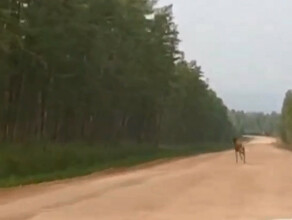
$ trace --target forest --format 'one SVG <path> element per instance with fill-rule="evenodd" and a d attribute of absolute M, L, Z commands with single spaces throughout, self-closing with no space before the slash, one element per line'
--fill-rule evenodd
<path fill-rule="evenodd" d="M 161 142 L 186 143 L 209 141 L 226 140 L 231 137 L 232 127 L 228 119 L 227 109 L 222 101 L 203 79 L 202 68 L 194 61 L 187 62 L 179 48 L 179 40 L 177 27 L 173 20 L 172 5 L 158 8 L 153 1 L 129 0 L 49 0 L 11 0 L 2 0 L 0 4 L 1 10 L 0 54 L 1 58 L 0 101 L 0 123 L 2 140 L 10 142 L 19 142 L 35 140 L 43 140 L 54 142 L 88 141 L 92 142 L 123 141 L 136 141 L 140 143 L 152 143 L 157 145 Z"/>
<path fill-rule="evenodd" d="M 221 150 L 231 147 L 231 140 L 234 129 L 228 117 L 228 109 L 204 79 L 203 70 L 196 61 L 187 61 L 179 47 L 180 40 L 177 26 L 173 19 L 172 6 L 157 7 L 154 1 L 145 0 L 0 0 L 0 109 L 0 187 L 70 177 L 108 168 L 133 165 L 138 163 L 160 158 Z M 165 149 L 170 145 L 185 146 L 180 152 Z"/>
<path fill-rule="evenodd" d="M 237 135 L 249 134 L 250 135 L 262 135 L 275 136 L 279 136 L 280 132 L 281 116 L 279 113 L 274 112 L 270 113 L 254 112 L 248 112 L 231 110 L 228 114 Z"/>

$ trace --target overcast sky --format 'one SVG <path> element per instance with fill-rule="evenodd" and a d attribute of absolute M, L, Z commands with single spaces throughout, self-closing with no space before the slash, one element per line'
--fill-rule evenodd
<path fill-rule="evenodd" d="M 224 101 L 227 106 L 238 110 L 253 111 L 280 111 L 285 94 L 288 89 L 292 89 L 292 0 L 160 0 L 159 5 L 173 4 L 174 15 L 180 34 L 181 44 L 181 48 L 185 53 L 187 60 L 195 59 L 202 67 L 206 77 L 210 79 L 210 85 Z"/>

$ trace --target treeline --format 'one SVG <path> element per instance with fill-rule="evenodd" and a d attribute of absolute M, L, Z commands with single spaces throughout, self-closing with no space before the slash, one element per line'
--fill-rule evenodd
<path fill-rule="evenodd" d="M 291 90 L 287 92 L 285 98 L 283 105 L 282 111 L 281 130 L 281 135 L 283 140 L 288 143 L 292 143 L 292 90 Z"/>
<path fill-rule="evenodd" d="M 203 72 L 196 62 L 187 62 L 178 48 L 179 41 L 177 28 L 173 20 L 172 6 L 156 8 L 152 1 L 142 0 L 0 0 L 0 132 L 3 140 L 10 141 L 38 140 L 59 141 L 119 141 L 130 140 L 157 144 L 161 142 L 182 143 L 225 140 L 231 138 L 232 126 L 228 119 L 227 110 L 223 103 L 202 79 Z"/>
<path fill-rule="evenodd" d="M 262 113 L 238 111 L 233 110 L 229 112 L 229 117 L 236 131 L 236 133 L 241 135 L 244 134 L 249 134 L 254 135 L 252 134 L 261 135 L 279 135 L 281 117 L 279 113 L 273 112 L 269 114 Z"/>

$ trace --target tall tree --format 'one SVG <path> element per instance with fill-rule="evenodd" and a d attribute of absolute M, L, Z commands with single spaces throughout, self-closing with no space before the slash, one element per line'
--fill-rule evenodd
<path fill-rule="evenodd" d="M 13 0 L 0 2 L 0 20 L 1 24 L 0 41 L 1 70 L 0 91 L 0 124 L 4 138 L 11 141 L 29 139 L 45 139 L 51 141 L 73 141 L 77 140 L 94 141 L 122 141 L 126 140 L 152 143 L 158 145 L 167 136 L 171 137 L 169 141 L 185 142 L 209 140 L 220 140 L 228 137 L 231 127 L 227 117 L 227 110 L 223 103 L 201 78 L 201 68 L 194 62 L 189 63 L 184 60 L 178 48 L 179 43 L 177 27 L 173 20 L 172 5 L 156 9 L 154 1 L 140 0 L 73 0 L 69 1 L 59 0 Z"/>
<path fill-rule="evenodd" d="M 281 129 L 281 133 L 283 140 L 287 142 L 292 143 L 292 92 L 291 90 L 287 92 L 285 98 L 283 105 L 282 112 Z"/>
<path fill-rule="evenodd" d="M 269 114 L 267 114 L 259 112 L 249 112 L 237 111 L 233 110 L 228 113 L 231 121 L 238 135 L 239 134 L 264 134 L 277 135 L 279 134 L 280 126 L 280 114 L 273 112 Z"/>

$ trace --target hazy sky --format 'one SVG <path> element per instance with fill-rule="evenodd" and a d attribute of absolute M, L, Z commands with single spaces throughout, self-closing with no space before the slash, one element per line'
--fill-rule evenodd
<path fill-rule="evenodd" d="M 173 5 L 175 19 L 180 33 L 181 44 L 181 48 L 185 53 L 188 60 L 195 59 L 202 67 L 206 77 L 210 79 L 210 85 L 224 101 L 229 108 L 234 108 L 240 110 L 269 112 L 275 110 L 280 112 L 285 92 L 292 87 L 292 0 L 160 0 L 160 5 L 172 3 Z"/>

